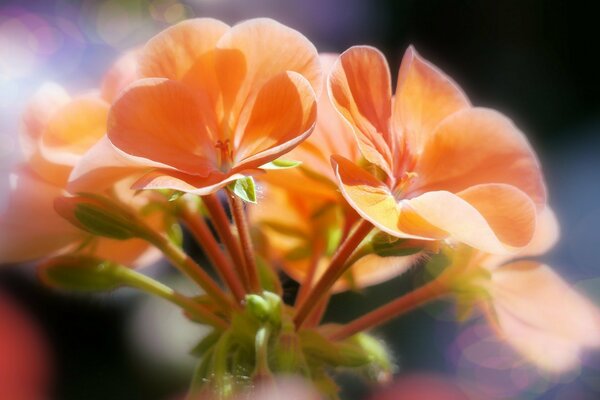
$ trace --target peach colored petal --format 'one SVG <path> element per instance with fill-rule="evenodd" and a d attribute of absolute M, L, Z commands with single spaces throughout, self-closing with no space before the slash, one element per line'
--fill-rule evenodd
<path fill-rule="evenodd" d="M 471 187 L 457 194 L 476 209 L 483 216 L 502 243 L 515 247 L 524 247 L 533 239 L 536 223 L 536 208 L 530 198 L 524 193 L 515 187 L 504 184 L 484 184 Z"/>
<path fill-rule="evenodd" d="M 381 257 L 375 254 L 370 254 L 361 258 L 357 262 L 352 265 L 351 270 L 357 287 L 366 287 L 376 285 L 387 281 L 404 273 L 418 262 L 422 255 L 418 254 L 407 256 L 397 256 Z"/>
<path fill-rule="evenodd" d="M 385 232 L 397 237 L 426 239 L 429 237 L 424 237 L 406 232 L 399 227 L 399 222 L 401 219 L 401 208 L 398 204 L 387 186 L 366 171 L 362 169 L 343 157 L 334 155 L 332 158 L 332 164 L 338 180 L 338 184 L 344 197 L 352 207 L 363 217 Z"/>
<path fill-rule="evenodd" d="M 116 262 L 134 268 L 142 268 L 148 266 L 157 261 L 161 258 L 162 254 L 159 250 L 149 245 L 146 241 L 139 239 L 131 239 L 122 241 L 106 238 L 97 238 L 93 248 L 93 255 L 99 258 Z"/>
<path fill-rule="evenodd" d="M 46 129 L 41 137 L 41 144 L 40 149 L 42 154 L 48 161 L 66 165 L 72 167 L 82 154 L 98 141 L 106 133 L 106 121 L 108 113 L 109 105 L 101 99 L 89 96 L 73 100 L 58 110 L 50 120 Z"/>
<path fill-rule="evenodd" d="M 241 174 L 225 174 L 218 171 L 206 177 L 200 177 L 186 174 L 170 170 L 162 170 L 158 169 L 146 174 L 139 179 L 132 185 L 132 189 L 138 190 L 145 189 L 171 189 L 203 196 L 213 193 L 230 183 L 245 176 Z M 260 172 L 257 170 L 245 171 L 251 174 Z"/>
<path fill-rule="evenodd" d="M 10 177 L 10 194 L 8 206 L 0 217 L 0 263 L 29 261 L 52 255 L 81 237 L 81 232 L 59 216 L 54 210 L 53 202 L 55 198 L 63 194 L 62 188 L 51 185 L 43 180 L 27 167 L 20 167 Z"/>
<path fill-rule="evenodd" d="M 558 240 L 560 233 L 560 228 L 554 212 L 549 207 L 545 207 L 542 211 L 538 213 L 535 232 L 532 240 L 527 246 L 518 253 L 519 256 L 537 256 L 545 253 L 553 247 Z"/>
<path fill-rule="evenodd" d="M 562 370 L 570 368 L 576 363 L 578 354 L 584 347 L 600 347 L 600 313 L 592 303 L 573 289 L 546 265 L 527 261 L 522 261 L 506 265 L 493 271 L 490 292 L 498 320 L 498 325 L 504 337 L 525 356 L 542 367 L 553 370 Z"/>
<path fill-rule="evenodd" d="M 314 197 L 335 202 L 340 201 L 339 194 L 339 190 L 336 184 L 328 180 L 326 176 L 315 177 L 315 173 L 305 171 L 303 164 L 295 168 L 283 170 L 271 170 L 260 176 L 260 179 L 270 185 L 283 188 L 300 196 Z M 299 146 L 303 146 L 304 142 Z"/>
<path fill-rule="evenodd" d="M 419 153 L 427 137 L 437 125 L 441 121 L 447 116 L 459 110 L 470 106 L 469 100 L 456 83 L 434 66 L 419 56 L 411 45 L 406 51 L 401 64 L 394 103 L 393 120 L 399 132 L 403 132 L 412 153 Z"/>
<path fill-rule="evenodd" d="M 410 209 L 432 226 L 446 232 L 450 238 L 486 252 L 496 254 L 508 253 L 509 249 L 504 245 L 479 210 L 457 195 L 444 191 L 434 191 L 425 193 L 409 200 L 401 200 L 402 210 Z"/>
<path fill-rule="evenodd" d="M 515 186 L 529 195 L 538 206 L 544 204 L 546 197 L 545 188 L 538 161 L 525 137 L 512 123 L 508 118 L 495 111 L 481 108 L 473 108 L 456 112 L 442 121 L 425 143 L 416 168 L 418 175 L 419 187 L 414 190 L 420 193 L 432 190 L 444 190 L 456 192 L 477 184 L 488 183 L 505 183 Z"/>
<path fill-rule="evenodd" d="M 310 41 L 298 32 L 273 20 L 265 18 L 247 20 L 235 26 L 226 32 L 219 40 L 216 46 L 218 50 L 216 64 L 219 83 L 222 92 L 224 108 L 227 115 L 226 123 L 230 128 L 235 129 L 237 118 L 245 104 L 254 97 L 263 85 L 273 77 L 283 72 L 292 71 L 299 73 L 309 81 L 315 93 L 319 94 L 321 88 L 322 74 L 317 51 Z"/>
<path fill-rule="evenodd" d="M 537 256 L 545 253 L 554 246 L 558 239 L 560 230 L 559 226 L 553 211 L 549 207 L 545 207 L 542 211 L 538 212 L 536 220 L 536 228 L 532 239 L 529 244 L 514 254 L 504 255 L 487 255 L 483 258 L 482 265 L 489 269 L 494 269 L 507 262 L 516 258 L 533 256 Z"/>
<path fill-rule="evenodd" d="M 343 53 L 333 67 L 328 78 L 329 95 L 334 105 L 351 126 L 356 136 L 360 150 L 367 160 L 377 165 L 390 175 L 393 170 L 393 160 L 395 156 L 395 139 L 390 127 L 391 111 L 391 81 L 387 61 L 381 52 L 374 48 L 365 46 L 355 46 Z"/>
<path fill-rule="evenodd" d="M 37 151 L 38 147 L 38 141 L 48 124 L 52 116 L 56 111 L 69 102 L 70 97 L 64 88 L 54 83 L 45 83 L 35 93 L 25 108 L 22 119 L 24 127 L 20 131 L 20 137 L 21 147 L 27 159 Z"/>
<path fill-rule="evenodd" d="M 118 181 L 134 174 L 144 174 L 148 172 L 151 167 L 144 163 L 133 158 L 125 156 L 115 148 L 109 140 L 107 136 L 104 136 L 82 156 L 71 173 L 67 187 L 68 191 L 72 193 L 85 192 L 101 192 L 111 187 Z"/>
<path fill-rule="evenodd" d="M 196 95 L 179 82 L 157 78 L 141 79 L 127 88 L 115 102 L 110 111 L 108 122 L 108 138 L 118 149 L 130 155 L 147 159 L 194 175 L 207 176 L 216 168 L 215 147 Z"/>
<path fill-rule="evenodd" d="M 312 173 L 317 173 L 335 183 L 335 176 L 331 167 L 330 156 L 336 154 L 357 162 L 360 158 L 360 152 L 352 129 L 332 105 L 327 89 L 327 83 L 324 79 L 323 89 L 318 102 L 318 109 L 316 126 L 309 138 L 292 151 L 287 157 L 303 162 L 302 167 L 310 169 Z M 332 54 L 321 54 L 320 59 L 324 73 L 329 73 L 340 55 Z"/>
<path fill-rule="evenodd" d="M 293 72 L 283 72 L 270 79 L 260 91 L 251 107 L 241 116 L 241 120 L 234 144 L 234 162 L 238 168 L 258 167 L 277 158 L 290 150 L 308 137 L 314 126 L 316 118 L 316 97 L 308 81 L 300 74 Z"/>
<path fill-rule="evenodd" d="M 110 103 L 117 98 L 118 94 L 126 87 L 133 82 L 139 77 L 138 72 L 138 63 L 139 49 L 128 51 L 117 59 L 105 75 L 101 85 L 101 97 Z"/>
<path fill-rule="evenodd" d="M 208 18 L 198 18 L 184 21 L 170 27 L 161 32 L 148 41 L 141 51 L 139 57 L 139 73 L 141 77 L 159 77 L 177 80 L 182 78 L 189 70 L 199 57 L 213 48 L 222 35 L 230 28 L 221 21 Z"/>

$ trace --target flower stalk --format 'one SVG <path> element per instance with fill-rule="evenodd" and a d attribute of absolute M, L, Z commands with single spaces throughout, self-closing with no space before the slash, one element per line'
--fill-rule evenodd
<path fill-rule="evenodd" d="M 205 221 L 198 213 L 194 212 L 184 205 L 181 211 L 181 217 L 191 232 L 197 240 L 198 244 L 202 247 L 216 270 L 232 292 L 238 303 L 242 301 L 245 295 L 245 291 L 240 280 L 236 275 L 232 264 L 229 258 L 224 254 Z"/>
<path fill-rule="evenodd" d="M 343 243 L 339 247 L 330 264 L 326 271 L 316 284 L 312 289 L 304 302 L 299 305 L 297 313 L 294 319 L 297 329 L 301 329 L 306 320 L 315 309 L 319 302 L 329 291 L 333 285 L 343 274 L 347 270 L 348 266 L 346 262 L 359 244 L 374 227 L 370 222 L 363 220 Z"/>
<path fill-rule="evenodd" d="M 253 293 L 259 293 L 261 289 L 253 246 L 250 234 L 249 227 L 244 208 L 243 200 L 230 191 L 228 189 L 228 198 L 232 214 L 233 220 L 237 228 L 242 251 L 243 261 L 244 259 L 245 274 L 248 278 L 250 288 Z"/>

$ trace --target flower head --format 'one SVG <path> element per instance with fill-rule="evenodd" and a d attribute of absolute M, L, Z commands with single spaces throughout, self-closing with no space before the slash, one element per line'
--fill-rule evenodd
<path fill-rule="evenodd" d="M 7 208 L 0 217 L 0 253 L 2 262 L 15 262 L 28 261 L 68 251 L 78 251 L 88 254 L 92 254 L 126 264 L 138 266 L 150 263 L 157 259 L 158 253 L 140 239 L 120 241 L 92 236 L 78 229 L 59 216 L 54 207 L 55 198 L 66 195 L 69 176 L 85 152 L 102 138 L 106 131 L 106 121 L 109 109 L 108 99 L 96 93 L 72 97 L 62 88 L 54 84 L 46 84 L 34 95 L 23 116 L 24 128 L 20 135 L 26 161 L 14 169 L 10 176 L 10 191 Z M 110 189 L 110 195 L 139 211 L 148 201 L 147 197 L 134 195 L 129 189 L 131 182 L 115 181 L 109 187 L 100 189 Z M 105 79 L 105 86 L 112 81 L 126 82 L 128 74 L 114 72 Z M 156 229 L 162 229 L 162 220 L 155 215 L 148 220 Z"/>
<path fill-rule="evenodd" d="M 547 265 L 536 261 L 524 260 L 523 257 L 539 255 L 551 248 L 558 238 L 558 227 L 553 212 L 547 208 L 539 217 L 535 236 L 530 245 L 511 257 L 505 257 L 476 252 L 469 258 L 467 268 L 479 267 L 487 270 L 487 276 L 470 282 L 484 291 L 485 295 L 479 302 L 492 326 L 498 335 L 512 346 L 525 358 L 543 369 L 558 372 L 571 369 L 577 365 L 582 351 L 587 348 L 600 347 L 600 310 L 574 289 Z"/>
<path fill-rule="evenodd" d="M 361 46 L 351 48 L 341 55 L 329 76 L 329 91 L 335 106 L 352 128 L 364 159 L 371 165 L 369 172 L 345 157 L 333 156 L 332 161 L 342 194 L 360 215 L 382 230 L 398 237 L 429 239 L 451 238 L 490 252 L 497 253 L 524 246 L 531 240 L 535 224 L 535 206 L 545 204 L 545 190 L 537 159 L 523 135 L 506 117 L 492 110 L 472 107 L 464 94 L 453 81 L 436 68 L 418 56 L 412 47 L 407 50 L 400 68 L 395 96 L 391 96 L 391 81 L 386 59 L 374 48 Z"/>
<path fill-rule="evenodd" d="M 138 52 L 139 79 L 122 91 L 111 107 L 108 119 L 108 142 L 90 152 L 72 178 L 89 186 L 114 178 L 115 174 L 130 174 L 133 170 L 147 173 L 133 185 L 137 189 L 172 189 L 199 194 L 208 194 L 245 175 L 256 173 L 262 165 L 274 160 L 297 145 L 310 134 L 316 117 L 316 94 L 321 86 L 320 64 L 314 46 L 301 34 L 270 19 L 250 20 L 232 27 L 214 19 L 193 19 L 174 25 L 155 36 Z M 106 159 L 104 155 L 113 144 L 127 160 Z"/>

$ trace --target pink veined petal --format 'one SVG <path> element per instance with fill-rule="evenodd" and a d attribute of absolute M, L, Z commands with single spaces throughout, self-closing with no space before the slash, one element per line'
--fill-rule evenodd
<path fill-rule="evenodd" d="M 337 154 L 354 161 L 360 160 L 361 155 L 357 145 L 353 130 L 350 126 L 332 105 L 327 89 L 326 80 L 318 102 L 317 122 L 314 129 L 309 138 L 289 153 L 286 157 L 302 162 L 302 168 L 307 168 L 313 173 L 322 175 L 334 183 L 336 179 L 330 164 L 330 155 Z M 329 73 L 340 55 L 334 54 L 319 54 L 324 73 Z"/>
<path fill-rule="evenodd" d="M 166 29 L 150 39 L 140 52 L 139 57 L 139 73 L 141 77 L 156 77 L 180 80 L 203 54 L 213 49 L 218 41 L 230 27 L 217 19 L 203 18 L 197 18 L 180 22 Z"/>
<path fill-rule="evenodd" d="M 536 224 L 536 207 L 529 197 L 523 192 L 513 186 L 504 184 L 481 184 L 469 188 L 458 193 L 460 197 L 476 209 L 486 220 L 500 241 L 506 245 L 517 248 L 522 248 L 529 244 L 533 238 Z"/>
<path fill-rule="evenodd" d="M 431 225 L 423 222 L 421 218 L 414 218 L 414 212 L 403 210 L 394 197 L 387 186 L 369 173 L 343 157 L 334 155 L 332 159 L 332 165 L 336 174 L 340 190 L 345 199 L 357 213 L 383 231 L 397 237 L 423 239 L 432 239 L 447 236 L 445 232 L 430 229 Z M 428 229 L 420 229 L 418 233 L 406 230 L 405 226 L 412 228 L 417 226 Z"/>
<path fill-rule="evenodd" d="M 446 191 L 435 191 L 425 193 L 409 200 L 401 200 L 402 207 L 411 210 L 432 226 L 446 232 L 449 238 L 466 244 L 470 246 L 492 254 L 503 254 L 511 251 L 501 241 L 495 233 L 489 223 L 477 209 L 457 195 Z"/>
<path fill-rule="evenodd" d="M 369 161 L 377 165 L 391 177 L 393 171 L 394 159 L 398 157 L 395 143 L 397 139 L 391 129 L 391 81 L 388 64 L 383 54 L 374 48 L 366 46 L 355 46 L 346 51 L 340 56 L 330 72 L 328 80 L 328 87 L 329 95 L 336 109 L 352 127 L 362 154 Z"/>
<path fill-rule="evenodd" d="M 515 186 L 530 196 L 537 206 L 542 208 L 546 201 L 546 191 L 538 160 L 525 137 L 508 118 L 495 111 L 481 108 L 471 108 L 456 112 L 444 119 L 427 139 L 415 170 L 418 174 L 418 183 L 414 190 L 419 193 L 437 190 L 457 192 L 478 184 L 493 183 L 503 183 Z"/>
<path fill-rule="evenodd" d="M 193 175 L 206 176 L 216 170 L 216 149 L 211 132 L 195 94 L 184 85 L 176 81 L 157 78 L 140 79 L 125 90 L 113 104 L 108 117 L 108 137 L 115 147 L 127 154 L 149 160 L 148 166 L 158 163 Z"/>
<path fill-rule="evenodd" d="M 242 115 L 234 143 L 234 170 L 239 172 L 243 168 L 256 168 L 281 156 L 306 139 L 313 129 L 316 119 L 316 97 L 308 81 L 300 74 L 293 72 L 284 72 L 274 77 L 266 83 L 258 94 L 251 108 L 247 109 Z"/>
<path fill-rule="evenodd" d="M 393 120 L 396 129 L 404 135 L 411 153 L 417 154 L 421 152 L 423 145 L 436 126 L 446 117 L 459 110 L 470 107 L 469 100 L 457 84 L 432 64 L 420 57 L 411 45 L 406 51 L 401 64 L 394 102 Z"/>
<path fill-rule="evenodd" d="M 316 49 L 312 43 L 299 32 L 268 18 L 259 18 L 245 21 L 231 28 L 220 38 L 216 46 L 216 67 L 226 118 L 225 124 L 234 129 L 237 124 L 237 119 L 247 103 L 252 102 L 257 93 L 267 81 L 283 72 L 292 71 L 302 75 L 310 84 L 314 92 L 318 95 L 321 89 L 322 73 Z"/>
<path fill-rule="evenodd" d="M 54 113 L 39 141 L 39 154 L 30 160 L 30 164 L 38 174 L 48 181 L 60 186 L 64 186 L 72 169 L 83 154 L 105 134 L 106 128 L 106 121 L 109 105 L 103 100 L 95 95 L 90 95 L 74 99 L 66 104 Z"/>
<path fill-rule="evenodd" d="M 147 173 L 152 167 L 132 157 L 128 157 L 116 149 L 108 139 L 106 135 L 82 156 L 71 173 L 67 188 L 71 193 L 86 192 L 101 192 L 111 187 L 117 182 L 128 176 Z"/>

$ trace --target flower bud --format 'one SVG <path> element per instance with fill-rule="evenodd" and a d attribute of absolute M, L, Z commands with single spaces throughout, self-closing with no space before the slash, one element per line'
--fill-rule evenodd
<path fill-rule="evenodd" d="M 110 200 L 91 195 L 80 195 L 71 197 L 64 196 L 55 199 L 54 206 L 57 213 L 77 227 L 92 234 L 96 235 L 120 240 L 124 240 L 142 236 L 145 229 L 139 224 L 136 216 L 124 209 L 113 204 Z"/>
<path fill-rule="evenodd" d="M 69 290 L 88 291 L 109 291 L 124 285 L 124 271 L 126 268 L 118 264 L 87 256 L 67 255 L 51 259 L 41 264 L 38 269 L 38 273 L 41 280 L 47 285 L 56 288 Z"/>

